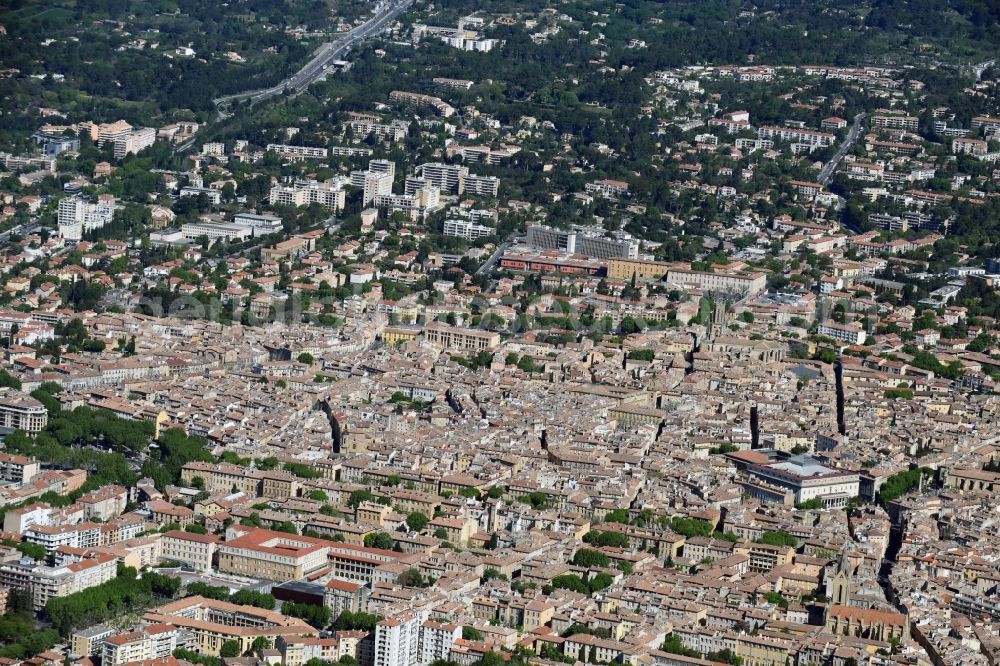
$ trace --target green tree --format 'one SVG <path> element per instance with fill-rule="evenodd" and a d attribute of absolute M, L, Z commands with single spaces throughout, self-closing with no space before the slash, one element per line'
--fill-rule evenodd
<path fill-rule="evenodd" d="M 757 543 L 778 546 L 785 546 L 795 548 L 798 544 L 797 538 L 793 535 L 784 531 L 767 530 L 762 535 L 754 541 Z"/>
<path fill-rule="evenodd" d="M 603 520 L 605 522 L 611 522 L 629 525 L 630 519 L 628 509 L 620 508 L 607 512 Z"/>
<path fill-rule="evenodd" d="M 608 556 L 601 552 L 593 549 L 582 548 L 576 552 L 573 558 L 572 563 L 577 566 L 588 568 L 607 568 L 611 565 Z"/>
<path fill-rule="evenodd" d="M 426 527 L 429 521 L 426 515 L 418 511 L 414 511 L 409 514 L 406 519 L 407 526 L 413 531 L 420 532 Z"/>
<path fill-rule="evenodd" d="M 391 535 L 385 532 L 374 532 L 366 535 L 364 539 L 364 547 L 388 550 L 390 550 L 394 547 L 395 541 Z"/>
<path fill-rule="evenodd" d="M 483 633 L 474 627 L 466 625 L 462 629 L 462 639 L 469 641 L 483 641 L 485 637 Z"/>
<path fill-rule="evenodd" d="M 349 507 L 356 509 L 362 502 L 373 502 L 375 498 L 371 491 L 368 489 L 362 489 L 351 492 L 347 503 Z"/>
<path fill-rule="evenodd" d="M 282 613 L 293 617 L 297 617 L 304 620 L 312 626 L 318 628 L 325 628 L 330 624 L 331 618 L 331 612 L 329 606 L 305 603 L 285 602 L 282 606 Z"/>

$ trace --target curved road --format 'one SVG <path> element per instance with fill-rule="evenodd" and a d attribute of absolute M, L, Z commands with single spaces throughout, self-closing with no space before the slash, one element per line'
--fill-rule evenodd
<path fill-rule="evenodd" d="M 299 93 L 324 75 L 329 65 L 334 61 L 340 59 L 356 44 L 384 30 L 404 11 L 412 4 L 413 0 L 394 0 L 385 5 L 380 13 L 362 25 L 355 28 L 337 40 L 321 46 L 314 57 L 296 73 L 277 85 L 270 88 L 224 96 L 213 100 L 217 107 L 221 107 L 233 102 L 249 99 L 254 104 L 281 94 L 287 90 L 295 93 Z"/>

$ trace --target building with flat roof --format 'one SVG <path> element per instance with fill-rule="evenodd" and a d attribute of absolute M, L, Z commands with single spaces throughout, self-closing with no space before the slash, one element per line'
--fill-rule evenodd
<path fill-rule="evenodd" d="M 248 213 L 238 213 L 234 215 L 233 224 L 241 226 L 250 227 L 255 235 L 264 234 L 276 233 L 283 230 L 282 221 L 280 217 L 272 215 Z"/>
<path fill-rule="evenodd" d="M 211 244 L 220 239 L 228 242 L 235 240 L 244 241 L 252 235 L 252 231 L 250 227 L 237 224 L 200 222 L 184 224 L 181 228 L 181 233 L 185 239 L 194 241 L 205 236 Z"/>
<path fill-rule="evenodd" d="M 420 615 L 406 615 L 381 621 L 376 625 L 375 638 L 375 653 L 374 666 L 412 666 L 419 662 L 420 650 L 420 632 L 423 619 Z"/>
<path fill-rule="evenodd" d="M 343 210 L 347 196 L 342 187 L 348 181 L 340 179 L 335 179 L 327 182 L 320 182 L 312 180 L 299 180 L 292 183 L 275 184 L 271 189 L 269 195 L 269 202 L 273 205 L 305 206 L 315 202 L 330 210 L 335 211 Z"/>
<path fill-rule="evenodd" d="M 483 237 L 487 237 L 495 234 L 496 230 L 490 227 L 465 220 L 446 220 L 443 224 L 443 234 L 462 238 L 472 240 Z"/>
<path fill-rule="evenodd" d="M 329 153 L 326 148 L 319 147 L 276 144 L 267 144 L 265 150 L 268 152 L 273 152 L 283 158 L 295 160 L 306 159 L 325 159 Z"/>
<path fill-rule="evenodd" d="M 201 187 L 190 185 L 181 188 L 178 192 L 179 196 L 190 196 L 197 197 L 203 194 L 212 205 L 219 205 L 222 200 L 221 190 L 216 189 L 209 187 Z"/>
<path fill-rule="evenodd" d="M 116 209 L 115 198 L 109 195 L 103 195 L 93 202 L 89 202 L 79 197 L 71 197 L 63 199 L 59 202 L 57 216 L 59 235 L 68 240 L 80 241 L 84 233 L 103 227 L 111 222 Z"/>
<path fill-rule="evenodd" d="M 570 230 L 563 230 L 543 225 L 533 225 L 528 227 L 526 241 L 528 245 L 538 249 L 562 250 L 567 252 L 585 255 L 601 259 L 621 258 L 638 258 L 639 242 L 626 232 L 617 232 L 609 237 L 604 235 L 603 230 L 583 227 L 575 227 Z"/>
<path fill-rule="evenodd" d="M 540 273 L 559 273 L 569 275 L 603 276 L 606 269 L 604 262 L 581 255 L 563 251 L 545 250 L 536 250 L 523 246 L 514 246 L 503 253 L 499 262 L 500 267 L 516 271 Z"/>
<path fill-rule="evenodd" d="M 69 657 L 74 658 L 93 656 L 100 653 L 103 642 L 107 637 L 115 634 L 114 629 L 106 625 L 98 625 L 75 631 L 72 635 L 70 641 L 70 650 Z"/>
<path fill-rule="evenodd" d="M 832 321 L 829 321 L 818 324 L 817 331 L 818 335 L 832 338 L 838 341 L 856 345 L 860 345 L 864 344 L 867 338 L 866 332 L 860 324 L 854 323 L 840 324 Z"/>

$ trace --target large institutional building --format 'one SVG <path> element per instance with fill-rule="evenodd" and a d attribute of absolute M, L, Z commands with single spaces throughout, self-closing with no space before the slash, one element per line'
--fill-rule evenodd
<path fill-rule="evenodd" d="M 325 568 L 328 564 L 330 542 L 286 533 L 260 529 L 253 529 L 241 534 L 233 532 L 234 538 L 229 538 L 218 546 L 218 568 L 220 572 L 274 581 L 300 580 Z"/>
<path fill-rule="evenodd" d="M 733 454 L 734 459 L 747 463 L 744 472 L 747 479 L 742 483 L 745 492 L 765 502 L 796 504 L 818 499 L 827 507 L 843 507 L 859 495 L 860 475 L 855 471 L 834 469 L 823 464 L 816 458 L 807 454 L 789 455 L 770 449 L 761 449 Z"/>
<path fill-rule="evenodd" d="M 541 225 L 533 225 L 528 228 L 527 237 L 527 244 L 538 249 L 562 250 L 572 254 L 581 254 L 602 259 L 621 258 L 638 258 L 639 242 L 625 232 L 619 232 L 613 237 L 606 237 L 595 231 L 580 227 L 575 227 L 571 230 L 563 230 Z"/>

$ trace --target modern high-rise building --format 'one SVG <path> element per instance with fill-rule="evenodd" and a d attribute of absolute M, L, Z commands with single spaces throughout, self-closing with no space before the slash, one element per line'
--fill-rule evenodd
<path fill-rule="evenodd" d="M 368 171 L 375 173 L 384 173 L 389 174 L 391 181 L 395 176 L 395 163 L 389 160 L 379 159 L 369 160 L 369 166 Z"/>
<path fill-rule="evenodd" d="M 363 205 L 367 205 L 373 201 L 376 196 L 388 194 L 392 193 L 393 175 L 389 172 L 375 172 L 369 171 L 364 173 L 362 188 L 363 188 Z"/>
<path fill-rule="evenodd" d="M 84 233 L 104 226 L 111 222 L 116 208 L 114 196 L 108 195 L 100 195 L 96 202 L 89 202 L 79 197 L 71 197 L 61 200 L 58 207 L 57 220 L 60 234 L 64 239 L 78 241 L 82 239 Z"/>
<path fill-rule="evenodd" d="M 451 657 L 451 650 L 457 640 L 462 637 L 462 627 L 453 623 L 441 623 L 428 620 L 423 623 L 421 627 L 419 664 L 428 665 L 437 661 L 449 661 Z"/>
<path fill-rule="evenodd" d="M 404 183 L 404 194 L 409 195 L 413 195 L 419 190 L 428 187 L 438 187 L 433 183 L 423 178 L 415 176 L 407 176 Z"/>
<path fill-rule="evenodd" d="M 461 165 L 455 165 L 443 163 L 426 163 L 417 167 L 416 172 L 419 176 L 431 184 L 445 191 L 458 191 L 460 187 L 462 180 L 468 173 L 468 168 Z"/>
<path fill-rule="evenodd" d="M 382 620 L 376 626 L 374 656 L 374 666 L 417 666 L 420 654 L 420 631 L 423 620 L 419 615 L 402 615 L 397 617 Z"/>
<path fill-rule="evenodd" d="M 476 196 L 497 197 L 499 190 L 499 179 L 491 176 L 479 176 L 472 174 L 467 174 L 462 180 L 459 190 L 459 194 L 464 194 Z"/>

